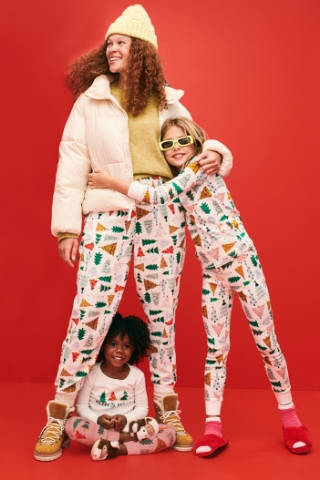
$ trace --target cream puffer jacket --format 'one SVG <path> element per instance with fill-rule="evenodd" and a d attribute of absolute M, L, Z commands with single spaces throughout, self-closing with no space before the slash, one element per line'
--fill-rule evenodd
<path fill-rule="evenodd" d="M 126 196 L 122 194 L 109 189 L 89 189 L 88 184 L 88 174 L 95 169 L 106 170 L 110 175 L 130 182 L 133 181 L 133 169 L 129 146 L 128 116 L 117 101 L 111 94 L 109 81 L 106 76 L 102 75 L 95 79 L 91 87 L 76 100 L 65 127 L 59 150 L 59 156 L 52 210 L 52 232 L 56 237 L 60 231 L 76 234 L 80 234 L 82 223 L 82 214 L 86 215 L 90 212 L 100 212 L 116 210 L 130 210 L 135 202 Z M 179 101 L 184 92 L 166 86 L 166 92 L 168 103 L 168 109 L 159 112 L 160 127 L 167 118 L 182 116 L 192 118 L 187 110 Z M 217 150 L 223 157 L 223 164 L 220 170 L 221 175 L 227 175 L 232 167 L 232 154 L 223 144 L 215 140 L 207 140 L 203 149 Z"/>

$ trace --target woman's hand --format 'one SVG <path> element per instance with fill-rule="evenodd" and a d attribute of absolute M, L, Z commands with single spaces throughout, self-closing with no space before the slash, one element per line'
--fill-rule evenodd
<path fill-rule="evenodd" d="M 89 174 L 88 179 L 88 184 L 92 189 L 97 188 L 99 189 L 104 188 L 111 188 L 113 177 L 109 175 L 106 171 L 95 170 L 93 173 Z"/>
<path fill-rule="evenodd" d="M 106 414 L 102 414 L 104 415 L 100 415 L 97 420 L 97 423 L 106 429 L 115 429 L 114 425 L 114 421 L 113 418 Z"/>
<path fill-rule="evenodd" d="M 221 154 L 215 151 L 207 150 L 206 150 L 199 155 L 198 154 L 197 161 L 205 172 L 209 175 L 211 175 L 215 174 L 219 172 L 222 160 L 222 158 Z"/>
<path fill-rule="evenodd" d="M 79 244 L 78 240 L 73 238 L 63 238 L 58 244 L 58 246 L 59 254 L 63 261 L 67 263 L 69 266 L 73 268 L 77 253 Z"/>
<path fill-rule="evenodd" d="M 112 419 L 114 422 L 114 427 L 113 427 L 115 431 L 120 432 L 122 431 L 127 423 L 127 418 L 123 415 L 118 414 L 113 416 Z"/>

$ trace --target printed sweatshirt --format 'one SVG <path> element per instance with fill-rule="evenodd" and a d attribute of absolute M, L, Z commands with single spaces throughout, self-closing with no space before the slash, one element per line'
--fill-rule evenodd
<path fill-rule="evenodd" d="M 129 422 L 147 416 L 148 412 L 148 400 L 146 391 L 145 378 L 143 372 L 135 366 L 129 365 L 130 371 L 127 377 L 122 380 L 115 379 L 107 377 L 101 370 L 101 363 L 97 363 L 86 377 L 84 384 L 78 395 L 76 405 L 76 410 L 79 415 L 88 419 L 96 423 L 99 416 L 103 414 L 107 414 L 111 416 L 118 414 L 125 415 L 127 419 L 127 424 L 124 431 L 128 431 Z"/>

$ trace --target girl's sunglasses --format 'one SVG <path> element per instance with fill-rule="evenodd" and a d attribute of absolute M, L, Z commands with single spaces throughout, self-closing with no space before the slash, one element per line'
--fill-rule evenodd
<path fill-rule="evenodd" d="M 180 146 L 182 147 L 187 146 L 194 144 L 194 140 L 192 136 L 188 135 L 187 136 L 183 136 L 176 139 L 165 140 L 160 142 L 159 141 L 160 150 L 163 151 L 169 150 L 173 148 L 176 143 Z"/>

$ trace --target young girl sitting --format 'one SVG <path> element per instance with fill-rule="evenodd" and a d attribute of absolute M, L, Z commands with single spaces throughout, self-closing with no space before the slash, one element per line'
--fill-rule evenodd
<path fill-rule="evenodd" d="M 87 445 L 93 445 L 91 453 L 93 460 L 102 460 L 120 455 L 128 455 L 144 453 L 151 453 L 172 446 L 176 438 L 174 427 L 162 426 L 160 430 L 157 421 L 147 416 L 148 410 L 148 400 L 146 391 L 144 373 L 132 364 L 137 364 L 147 356 L 150 346 L 150 340 L 147 325 L 140 319 L 133 316 L 123 317 L 119 314 L 116 314 L 101 348 L 99 358 L 103 360 L 96 364 L 86 378 L 84 385 L 77 397 L 76 410 L 79 416 L 73 416 L 66 423 L 66 432 L 69 438 Z"/>
<path fill-rule="evenodd" d="M 194 157 L 201 152 L 205 136 L 203 130 L 193 122 L 185 118 L 167 119 L 162 127 L 160 147 L 167 161 L 176 172 L 181 172 L 177 177 L 161 186 L 156 188 L 143 185 L 143 181 L 130 183 L 111 177 L 102 171 L 96 171 L 89 175 L 89 185 L 93 188 L 110 188 L 121 192 L 141 202 L 152 204 L 163 203 L 179 195 L 180 202 L 185 209 L 188 226 L 202 269 L 203 284 L 202 293 L 202 305 L 203 319 L 208 342 L 208 350 L 205 367 L 205 391 L 206 419 L 204 435 L 194 445 L 194 453 L 201 457 L 211 455 L 214 451 L 227 445 L 228 440 L 223 439 L 220 416 L 226 377 L 226 362 L 230 347 L 230 321 L 234 291 L 238 294 L 242 307 L 247 318 L 258 350 L 262 357 L 265 369 L 276 398 L 283 428 L 283 433 L 286 446 L 293 453 L 303 453 L 308 451 L 312 444 L 309 430 L 301 424 L 293 404 L 287 366 L 276 337 L 270 300 L 265 278 L 253 243 L 246 231 L 224 181 L 220 175 L 206 176 L 197 163 Z"/>

